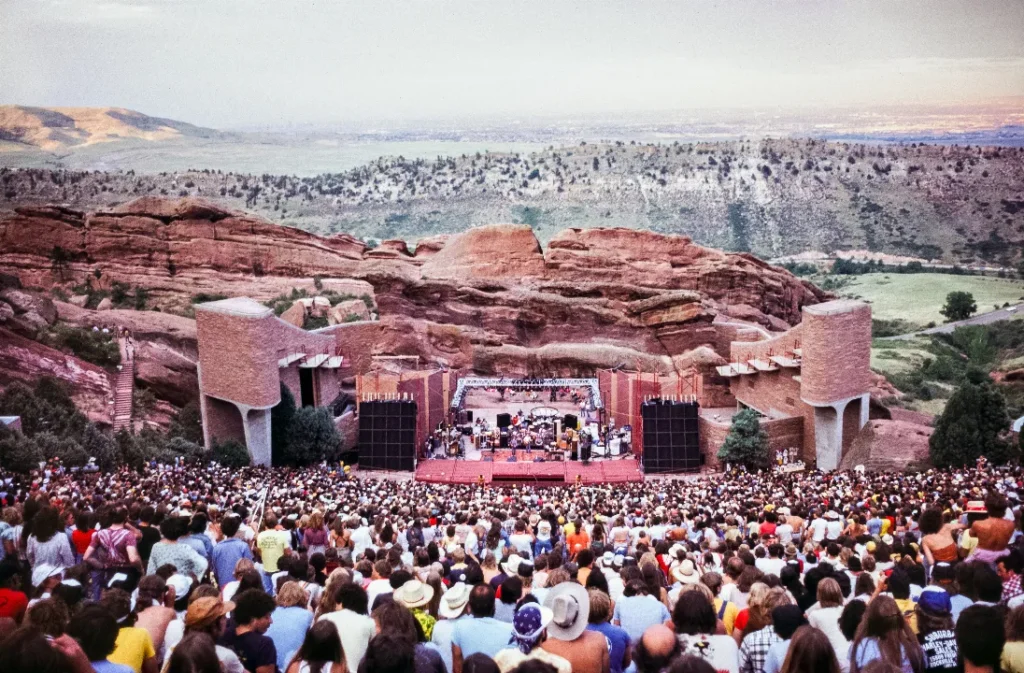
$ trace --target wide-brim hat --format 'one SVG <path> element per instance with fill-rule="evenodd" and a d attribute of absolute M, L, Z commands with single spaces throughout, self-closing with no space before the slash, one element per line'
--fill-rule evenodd
<path fill-rule="evenodd" d="M 552 611 L 552 619 L 548 627 L 549 636 L 557 640 L 570 641 L 576 640 L 585 631 L 588 624 L 590 606 L 588 592 L 583 586 L 573 582 L 563 582 L 550 589 L 546 594 L 543 605 Z"/>
<path fill-rule="evenodd" d="M 469 600 L 471 591 L 469 586 L 463 582 L 457 582 L 445 592 L 439 604 L 438 609 L 439 615 L 447 619 L 455 619 L 462 615 Z"/>
<path fill-rule="evenodd" d="M 422 607 L 430 602 L 434 595 L 434 591 L 433 587 L 416 579 L 408 581 L 397 590 L 393 592 L 393 600 L 397 603 L 401 604 L 408 608 Z"/>
<path fill-rule="evenodd" d="M 693 561 L 689 559 L 686 559 L 672 569 L 671 573 L 674 580 L 684 584 L 696 584 L 701 580 L 696 570 Z"/>
<path fill-rule="evenodd" d="M 523 560 L 518 554 L 512 554 L 507 561 L 502 563 L 501 567 L 507 576 L 514 576 L 518 574 L 518 566 Z"/>
<path fill-rule="evenodd" d="M 205 597 L 193 601 L 189 606 L 185 616 L 185 627 L 197 627 L 201 628 L 211 624 L 221 617 L 226 615 L 235 609 L 235 602 L 225 601 L 218 597 Z"/>

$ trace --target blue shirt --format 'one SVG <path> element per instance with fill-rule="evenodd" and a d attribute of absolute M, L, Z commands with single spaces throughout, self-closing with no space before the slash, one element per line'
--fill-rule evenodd
<path fill-rule="evenodd" d="M 276 648 L 278 670 L 285 671 L 292 657 L 301 646 L 307 632 L 313 621 L 313 614 L 309 611 L 302 607 L 293 606 L 285 608 L 279 607 L 272 612 L 272 623 L 265 635 L 273 641 Z"/>
<path fill-rule="evenodd" d="M 630 643 L 630 638 L 628 634 L 624 629 L 615 626 L 608 622 L 604 622 L 599 624 L 588 624 L 587 630 L 598 632 L 605 636 L 610 645 L 610 667 L 611 673 L 622 673 L 623 670 L 622 665 L 626 650 Z"/>
<path fill-rule="evenodd" d="M 862 641 L 853 656 L 858 668 L 863 668 L 871 662 L 881 658 L 881 653 L 876 638 L 869 638 Z M 901 666 L 903 673 L 913 673 L 913 669 L 910 661 L 905 651 L 902 651 L 902 659 Z"/>
<path fill-rule="evenodd" d="M 870 535 L 875 536 L 879 536 L 883 525 L 882 519 L 876 517 L 868 520 L 866 526 Z"/>
<path fill-rule="evenodd" d="M 615 604 L 613 619 L 625 630 L 633 643 L 637 643 L 647 628 L 654 625 L 661 624 L 670 619 L 671 616 L 666 606 L 657 599 L 651 596 L 638 595 L 630 597 L 624 597 Z"/>
<path fill-rule="evenodd" d="M 104 660 L 91 662 L 90 663 L 96 673 L 134 673 L 134 669 L 130 666 L 111 662 L 105 658 Z"/>
<path fill-rule="evenodd" d="M 253 560 L 253 556 L 248 544 L 238 538 L 230 538 L 221 541 L 213 547 L 212 556 L 213 569 L 218 584 L 222 587 L 234 579 L 234 572 L 237 562 L 243 558 Z"/>
<path fill-rule="evenodd" d="M 507 647 L 510 643 L 513 625 L 496 620 L 492 617 L 479 618 L 474 617 L 464 620 L 459 620 L 452 637 L 452 643 L 460 648 L 464 660 L 473 654 L 480 652 L 492 658 L 501 650 Z"/>

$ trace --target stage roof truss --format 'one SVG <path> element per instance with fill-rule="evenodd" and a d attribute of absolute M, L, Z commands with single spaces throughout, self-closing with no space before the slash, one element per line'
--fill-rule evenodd
<path fill-rule="evenodd" d="M 506 388 L 518 390 L 561 388 L 587 388 L 590 393 L 591 400 L 595 408 L 603 408 L 598 379 L 594 378 L 558 378 L 526 380 L 488 377 L 464 377 L 459 379 L 450 407 L 455 410 L 462 406 L 467 391 L 472 388 Z"/>

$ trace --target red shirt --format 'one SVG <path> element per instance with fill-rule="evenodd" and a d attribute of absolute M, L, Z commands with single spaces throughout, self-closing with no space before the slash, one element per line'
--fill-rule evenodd
<path fill-rule="evenodd" d="M 76 529 L 72 533 L 72 542 L 75 549 L 79 555 L 84 555 L 91 543 L 95 530 L 93 529 L 84 532 Z"/>
<path fill-rule="evenodd" d="M 27 609 L 28 599 L 24 593 L 5 588 L 0 588 L 0 618 L 7 617 L 13 618 L 15 622 L 19 622 Z"/>

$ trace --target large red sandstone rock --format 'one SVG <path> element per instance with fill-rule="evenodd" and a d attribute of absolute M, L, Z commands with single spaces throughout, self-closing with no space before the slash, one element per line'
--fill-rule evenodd
<path fill-rule="evenodd" d="M 527 225 L 494 225 L 421 241 L 412 254 L 403 242 L 388 241 L 373 251 L 349 236 L 320 237 L 198 200 L 145 197 L 104 212 L 89 214 L 58 207 L 23 208 L 0 222 L 0 265 L 25 283 L 46 288 L 62 283 L 49 258 L 56 245 L 70 254 L 63 285 L 78 284 L 101 270 L 101 286 L 117 281 L 149 288 L 152 305 L 184 311 L 197 293 L 251 296 L 264 301 L 297 287 L 313 292 L 313 276 L 321 276 L 323 288 L 332 288 L 332 278 L 367 290 L 382 315 L 381 325 L 345 325 L 355 342 L 351 350 L 381 355 L 418 354 L 424 363 L 502 373 L 586 372 L 622 364 L 670 374 L 674 359 L 699 350 L 702 366 L 709 368 L 707 352 L 727 357 L 729 341 L 741 335 L 736 326 L 714 319 L 727 314 L 776 330 L 799 322 L 801 308 L 827 298 L 822 292 L 786 272 L 747 255 L 728 254 L 698 246 L 687 238 L 626 229 L 566 230 L 553 238 L 546 253 Z M 180 344 L 163 353 L 154 347 L 150 384 L 157 388 L 183 372 L 171 366 Z"/>
<path fill-rule="evenodd" d="M 19 335 L 0 327 L 0 388 L 4 388 L 15 382 L 21 382 L 31 387 L 40 378 L 46 376 L 54 377 L 69 384 L 76 406 L 92 421 L 106 425 L 111 422 L 110 402 L 112 398 L 112 376 L 102 368 Z"/>
<path fill-rule="evenodd" d="M 858 465 L 864 465 L 868 471 L 890 470 L 899 471 L 927 469 L 930 465 L 928 441 L 933 431 L 932 427 L 900 420 L 875 419 L 868 422 L 854 440 L 851 446 L 842 459 L 839 469 L 852 469 Z"/>

